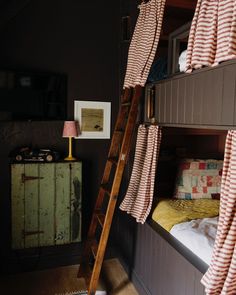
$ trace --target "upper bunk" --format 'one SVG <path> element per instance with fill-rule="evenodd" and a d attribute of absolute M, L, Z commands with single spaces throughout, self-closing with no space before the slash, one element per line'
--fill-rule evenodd
<path fill-rule="evenodd" d="M 183 67 L 183 58 L 181 59 L 181 55 L 187 48 L 189 40 L 189 33 L 195 8 L 196 1 L 192 1 L 192 6 L 188 11 L 182 7 L 175 8 L 171 6 L 173 1 L 167 1 L 166 9 L 163 20 L 163 27 L 154 61 L 148 77 L 145 89 L 144 118 L 144 123 L 154 123 L 160 125 L 174 127 L 184 127 L 218 129 L 233 129 L 236 124 L 235 86 L 236 76 L 236 59 L 230 59 L 221 62 L 216 66 L 206 66 L 200 69 L 195 69 L 190 73 L 185 73 L 183 69 L 181 70 L 181 62 Z M 177 23 L 172 23 L 174 18 Z"/>
<path fill-rule="evenodd" d="M 224 62 L 217 66 L 213 67 L 207 67 L 197 70 L 195 70 L 191 73 L 182 73 L 174 75 L 172 77 L 152 83 L 148 83 L 145 89 L 144 121 L 148 123 L 156 123 L 160 125 L 170 126 L 195 127 L 221 129 L 232 129 L 236 124 L 236 106 L 235 102 L 236 90 L 236 59 Z"/>

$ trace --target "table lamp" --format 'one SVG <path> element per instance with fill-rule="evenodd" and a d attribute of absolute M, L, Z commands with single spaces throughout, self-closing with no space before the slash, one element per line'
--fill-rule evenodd
<path fill-rule="evenodd" d="M 72 161 L 77 159 L 72 156 L 72 137 L 77 137 L 78 135 L 78 122 L 76 121 L 66 121 L 64 122 L 63 135 L 61 136 L 69 138 L 69 151 L 68 155 L 64 160 L 68 161 Z"/>

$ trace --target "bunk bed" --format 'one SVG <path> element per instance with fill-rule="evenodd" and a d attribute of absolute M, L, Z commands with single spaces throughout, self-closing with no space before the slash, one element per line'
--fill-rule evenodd
<path fill-rule="evenodd" d="M 219 7 L 218 22 L 211 19 L 211 11 L 216 9 L 211 2 L 205 4 L 210 10 L 204 13 L 205 7 L 201 0 L 198 0 L 195 13 L 191 25 L 188 41 L 188 47 L 186 59 L 187 73 L 176 73 L 176 61 L 169 68 L 169 77 L 158 81 L 145 84 L 144 113 L 144 125 L 153 124 L 161 126 L 164 135 L 161 143 L 164 154 L 170 160 L 161 160 L 162 150 L 158 164 L 153 207 L 151 213 L 146 222 L 129 228 L 130 233 L 126 235 L 124 228 L 127 224 L 120 227 L 122 232 L 121 236 L 124 249 L 132 241 L 132 247 L 128 263 L 133 282 L 140 294 L 177 295 L 202 295 L 206 293 L 201 282 L 204 273 L 208 273 L 211 250 L 206 254 L 199 256 L 199 251 L 184 245 L 184 238 L 179 238 L 174 224 L 168 231 L 154 216 L 162 198 L 173 198 L 177 167 L 170 151 L 190 159 L 217 159 L 222 161 L 224 157 L 225 143 L 227 148 L 228 130 L 235 129 L 236 121 L 235 97 L 236 65 L 236 48 L 234 44 L 234 34 L 230 34 L 229 30 L 230 26 L 224 27 L 221 17 L 227 9 L 228 23 L 234 23 L 230 16 L 233 10 L 233 4 L 228 1 L 225 5 Z M 206 228 L 213 224 L 211 231 L 216 231 L 217 223 L 221 226 L 221 215 L 218 222 L 218 213 L 214 213 L 207 222 Z M 204 26 L 204 21 L 198 15 L 203 8 L 203 15 L 210 19 L 211 26 Z M 204 283 L 208 293 L 215 281 L 208 281 L 209 275 Z M 215 47 L 214 39 L 211 34 L 215 29 L 220 31 Z M 202 225 L 203 220 L 192 219 L 196 227 Z M 224 287 L 225 277 L 219 277 Z M 132 87 L 138 83 L 134 82 L 126 85 Z M 144 79 L 140 80 L 138 84 L 143 86 Z M 199 32 L 195 29 L 199 20 Z M 222 38 L 222 32 L 230 38 Z M 211 52 L 212 48 L 217 48 L 216 53 Z M 135 70 L 133 74 L 128 76 L 137 77 Z M 188 227 L 188 224 L 178 223 L 182 226 Z M 195 53 L 193 49 L 194 45 L 198 49 Z M 227 272 L 233 277 L 229 267 Z M 215 232 L 212 237 L 214 245 Z M 128 208 L 127 213 L 132 214 Z M 153 47 L 149 51 L 153 53 Z M 218 28 L 214 27 L 217 22 Z M 220 285 L 218 290 L 223 289 Z M 146 52 L 144 47 L 142 52 Z M 140 203 L 140 198 L 136 203 Z M 221 52 L 222 56 L 217 54 Z"/>
<path fill-rule="evenodd" d="M 163 126 L 164 135 L 163 138 L 164 150 L 165 148 L 163 159 L 161 153 L 159 160 L 156 181 L 156 189 L 152 212 L 147 220 L 144 224 L 137 224 L 135 231 L 135 237 L 133 241 L 134 254 L 132 258 L 132 279 L 139 294 L 163 294 L 188 295 L 192 294 L 201 295 L 205 294 L 204 287 L 200 282 L 203 275 L 208 268 L 210 257 L 204 259 L 208 255 L 204 251 L 201 256 L 196 249 L 189 247 L 189 243 L 184 245 L 184 239 L 180 239 L 171 230 L 167 230 L 163 224 L 159 223 L 152 218 L 160 197 L 164 197 L 161 201 L 169 201 L 173 194 L 175 177 L 175 162 L 172 157 L 166 156 L 166 151 L 169 147 L 173 148 L 177 142 L 189 142 L 184 147 L 189 151 L 188 156 L 196 158 L 217 158 L 222 159 L 223 155 L 224 142 L 226 134 L 225 130 L 191 128 L 167 127 Z M 208 219 L 208 225 L 214 221 L 212 230 L 216 229 L 218 212 L 215 204 L 215 212 L 212 213 L 212 217 Z M 207 243 L 209 256 L 212 250 Z M 200 236 L 200 244 L 205 238 L 204 236 Z M 216 202 L 219 200 L 206 200 Z M 183 152 L 183 146 L 181 146 L 181 152 Z M 200 219 L 194 220 L 197 223 Z M 197 147 L 196 142 L 200 142 Z M 179 224 L 183 226 L 183 222 Z"/>
<path fill-rule="evenodd" d="M 176 176 L 176 169 L 171 153 L 174 147 L 180 153 L 186 153 L 185 157 L 203 159 L 214 158 L 223 159 L 226 134 L 228 129 L 234 129 L 236 120 L 235 105 L 236 60 L 230 60 L 215 67 L 199 69 L 190 74 L 181 73 L 155 83 L 148 83 L 145 88 L 144 109 L 144 124 L 157 124 L 162 126 L 163 134 L 162 144 L 164 148 L 163 161 L 161 152 L 158 167 L 156 184 L 157 190 L 155 194 L 156 198 L 170 196 L 173 192 L 173 187 Z M 153 209 L 144 225 L 138 224 L 135 229 L 136 233 L 133 246 L 135 250 L 132 259 L 132 279 L 139 294 L 188 295 L 192 294 L 199 295 L 205 294 L 204 287 L 200 282 L 203 275 L 207 271 L 209 260 L 204 261 L 202 256 L 196 255 L 197 251 L 191 250 L 162 226 L 152 219 L 152 214 L 156 204 L 154 197 Z M 180 146 L 179 142 L 187 144 Z M 213 113 L 208 113 L 211 108 Z"/>

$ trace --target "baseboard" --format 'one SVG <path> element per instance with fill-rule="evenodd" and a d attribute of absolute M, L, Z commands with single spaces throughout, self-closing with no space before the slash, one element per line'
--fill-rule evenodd
<path fill-rule="evenodd" d="M 15 274 L 23 272 L 43 270 L 57 267 L 70 265 L 79 264 L 82 251 L 82 245 L 79 243 L 75 244 L 65 245 L 58 246 L 44 247 L 32 249 L 18 250 L 12 251 L 10 255 L 6 255 L 1 257 L 1 261 L 0 274 L 2 275 Z"/>

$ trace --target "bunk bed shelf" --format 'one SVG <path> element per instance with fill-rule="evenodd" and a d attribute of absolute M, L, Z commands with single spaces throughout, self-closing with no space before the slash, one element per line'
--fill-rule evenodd
<path fill-rule="evenodd" d="M 217 66 L 213 67 L 208 67 L 193 71 L 192 73 L 181 73 L 155 83 L 147 84 L 145 91 L 144 122 L 148 123 L 156 123 L 160 125 L 173 126 L 193 127 L 226 129 L 233 128 L 236 124 L 236 109 L 235 98 L 236 94 L 235 90 L 236 72 L 236 59 L 224 62 Z"/>

